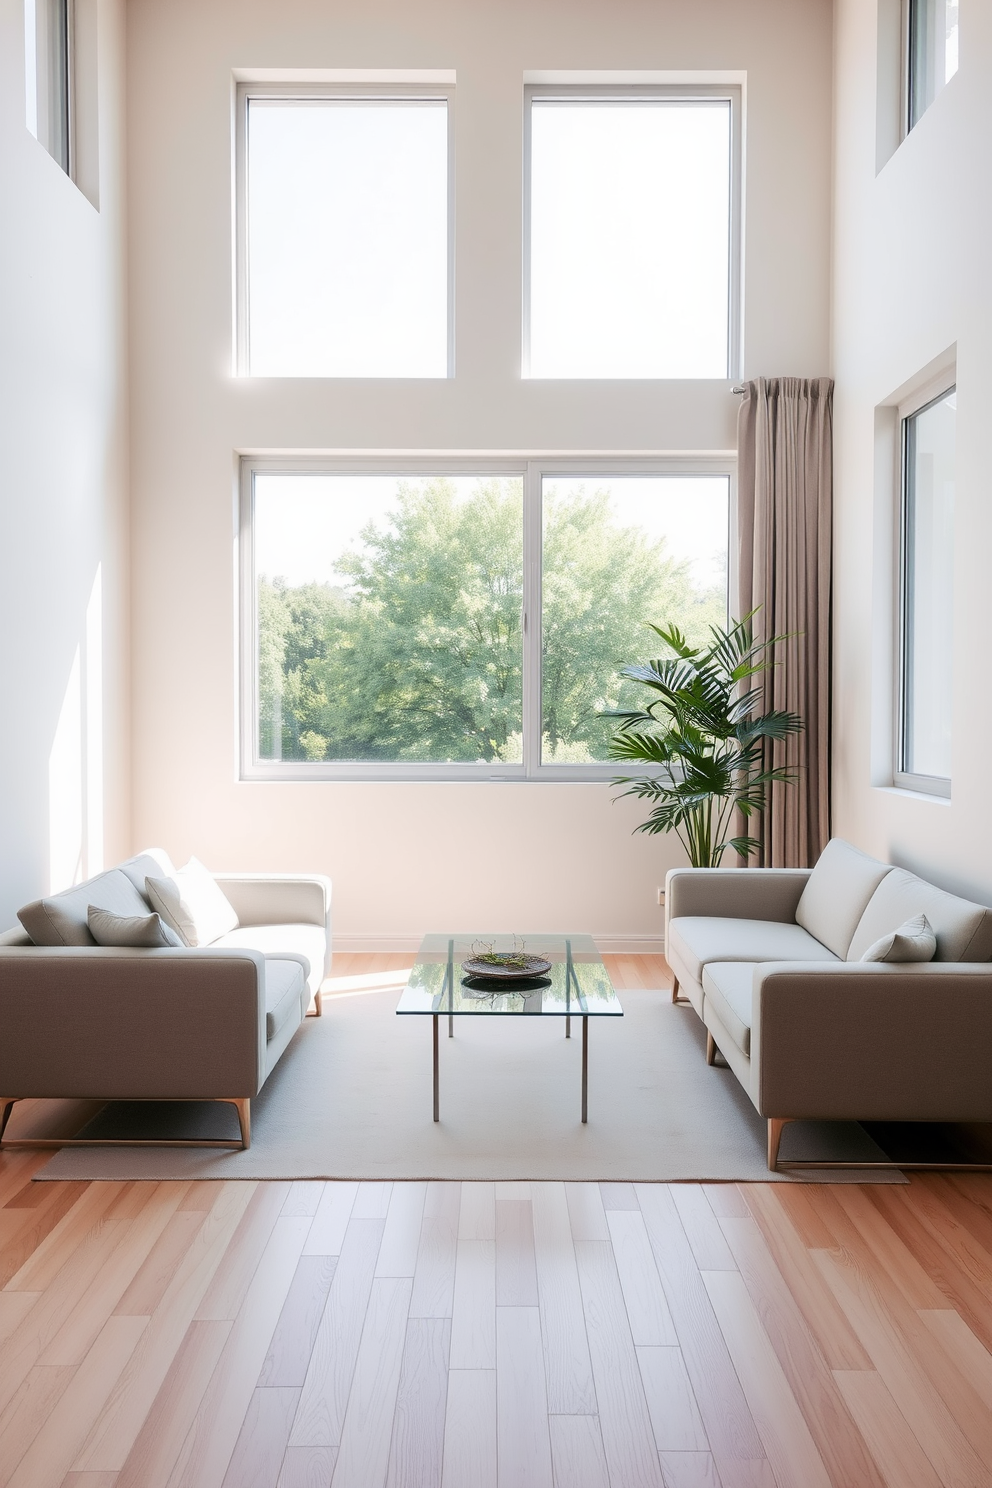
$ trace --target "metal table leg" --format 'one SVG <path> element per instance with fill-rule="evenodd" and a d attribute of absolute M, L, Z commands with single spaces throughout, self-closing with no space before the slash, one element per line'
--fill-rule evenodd
<path fill-rule="evenodd" d="M 583 1015 L 582 1020 L 582 1079 L 581 1102 L 581 1123 L 587 1123 L 588 1069 L 588 1016 Z"/>
<path fill-rule="evenodd" d="M 570 1040 L 571 1034 L 571 1016 L 566 1014 L 565 1023 L 565 1037 Z"/>
<path fill-rule="evenodd" d="M 437 1013 L 432 1018 L 433 1026 L 433 1122 L 439 1122 L 439 1019 Z"/>

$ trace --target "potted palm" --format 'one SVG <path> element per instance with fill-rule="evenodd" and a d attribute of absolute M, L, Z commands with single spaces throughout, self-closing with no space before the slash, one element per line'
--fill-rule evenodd
<path fill-rule="evenodd" d="M 784 636 L 756 642 L 753 633 L 753 612 L 725 628 L 711 626 L 709 644 L 693 648 L 676 626 L 650 626 L 672 655 L 622 669 L 625 677 L 642 684 L 654 695 L 642 710 L 608 712 L 619 721 L 609 752 L 611 759 L 638 762 L 653 767 L 648 774 L 615 777 L 613 784 L 626 786 L 620 796 L 632 795 L 655 803 L 648 818 L 635 830 L 652 834 L 676 831 L 694 867 L 718 867 L 728 846 L 745 862 L 762 846 L 757 838 L 746 834 L 731 836 L 738 811 L 745 822 L 764 807 L 766 787 L 773 782 L 795 783 L 796 772 L 787 766 L 766 767 L 765 740 L 782 740 L 803 730 L 803 720 L 794 713 L 776 710 L 755 714 L 763 690 L 752 681 L 773 665 L 771 650 Z"/>

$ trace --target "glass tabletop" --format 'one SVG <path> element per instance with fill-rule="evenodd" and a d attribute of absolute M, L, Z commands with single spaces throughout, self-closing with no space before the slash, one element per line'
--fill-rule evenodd
<path fill-rule="evenodd" d="M 396 1009 L 398 1014 L 468 1015 L 475 1014 L 566 1016 L 622 1016 L 622 1007 L 591 936 L 535 933 L 526 935 L 428 934 L 421 944 L 409 980 Z M 491 949 L 539 957 L 552 964 L 543 976 L 526 979 L 516 986 L 504 984 L 493 986 L 467 975 L 463 962 Z"/>

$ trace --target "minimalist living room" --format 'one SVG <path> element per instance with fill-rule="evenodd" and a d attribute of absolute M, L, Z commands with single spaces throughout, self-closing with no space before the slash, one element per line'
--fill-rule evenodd
<path fill-rule="evenodd" d="M 564 1488 L 992 1484 L 992 888 L 982 675 L 989 534 L 980 420 L 992 306 L 988 285 L 991 11 L 983 0 L 420 0 L 1 0 L 0 370 L 8 475 L 0 501 L 5 722 L 0 743 L 0 1484 L 19 1488 Z"/>

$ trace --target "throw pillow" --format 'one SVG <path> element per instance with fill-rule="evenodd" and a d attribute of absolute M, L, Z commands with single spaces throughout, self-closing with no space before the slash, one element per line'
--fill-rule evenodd
<path fill-rule="evenodd" d="M 236 912 L 207 869 L 194 857 L 186 865 L 169 878 L 148 877 L 145 881 L 146 894 L 152 906 L 179 936 L 183 944 L 191 947 L 209 945 L 239 925 Z"/>
<path fill-rule="evenodd" d="M 898 929 L 874 942 L 861 957 L 862 962 L 886 962 L 890 963 L 927 962 L 933 959 L 936 949 L 936 936 L 925 914 L 921 913 L 904 922 Z"/>
<path fill-rule="evenodd" d="M 155 912 L 145 916 L 130 917 L 117 915 L 92 904 L 88 909 L 87 918 L 88 928 L 99 946 L 153 948 L 178 947 L 184 944 L 173 929 Z"/>

